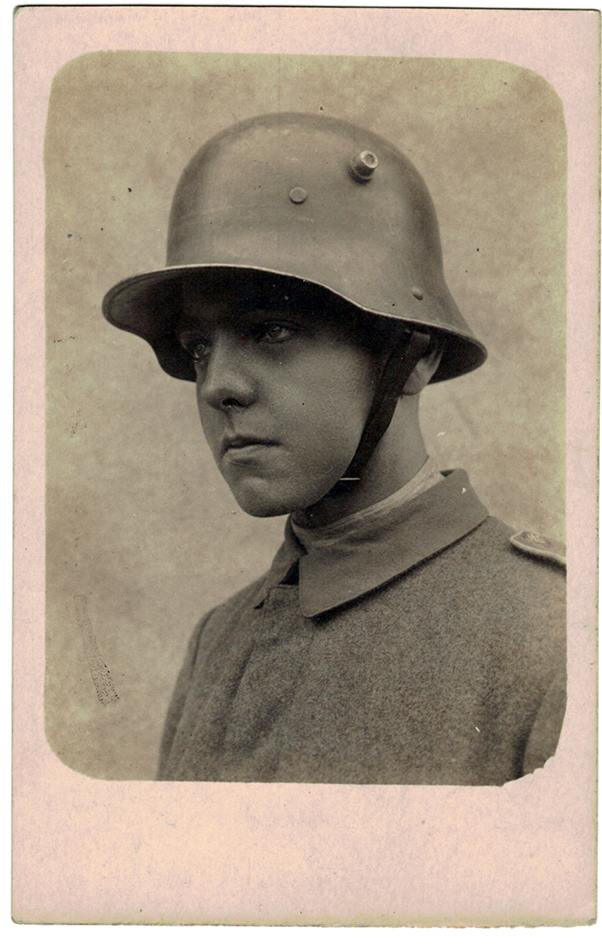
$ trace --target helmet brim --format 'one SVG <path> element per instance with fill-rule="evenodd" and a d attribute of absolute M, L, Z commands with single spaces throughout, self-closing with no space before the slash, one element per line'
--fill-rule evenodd
<path fill-rule="evenodd" d="M 308 285 L 308 281 L 290 273 L 234 264 L 197 264 L 184 266 L 174 266 L 135 275 L 119 282 L 106 293 L 102 305 L 103 314 L 114 326 L 142 337 L 152 346 L 163 370 L 177 379 L 194 381 L 196 376 L 191 358 L 179 343 L 176 334 L 177 324 L 182 315 L 182 283 L 186 277 L 194 275 L 196 284 L 206 283 L 208 293 L 218 284 L 235 284 L 244 291 L 244 281 L 263 280 L 273 283 Z M 363 306 L 327 285 L 312 280 L 311 284 L 336 299 L 342 299 L 359 312 L 392 320 L 435 334 L 444 341 L 444 349 L 440 365 L 431 379 L 432 383 L 460 376 L 478 368 L 487 358 L 486 347 L 467 329 L 464 334 L 456 326 L 452 332 L 432 321 L 407 317 L 402 311 L 395 315 Z"/>

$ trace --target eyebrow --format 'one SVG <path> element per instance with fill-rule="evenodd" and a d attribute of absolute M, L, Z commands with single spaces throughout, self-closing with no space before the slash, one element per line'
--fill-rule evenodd
<path fill-rule="evenodd" d="M 314 311 L 306 309 L 301 305 L 295 305 L 293 301 L 288 299 L 271 299 L 267 297 L 266 298 L 241 299 L 230 310 L 219 313 L 212 313 L 207 318 L 201 306 L 196 315 L 191 313 L 181 313 L 176 322 L 175 329 L 178 333 L 184 331 L 197 329 L 204 324 L 231 324 L 235 327 L 240 318 L 258 316 L 295 318 L 309 320 L 314 318 Z"/>

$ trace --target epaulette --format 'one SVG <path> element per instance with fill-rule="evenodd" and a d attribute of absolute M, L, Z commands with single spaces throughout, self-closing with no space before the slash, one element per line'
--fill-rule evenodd
<path fill-rule="evenodd" d="M 549 560 L 554 561 L 562 566 L 566 567 L 566 546 L 562 543 L 548 538 L 540 534 L 529 531 L 521 531 L 511 536 L 510 541 L 512 545 L 525 553 Z"/>

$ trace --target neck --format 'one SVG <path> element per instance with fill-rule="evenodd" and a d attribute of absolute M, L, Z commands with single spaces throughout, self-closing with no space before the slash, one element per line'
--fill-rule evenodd
<path fill-rule="evenodd" d="M 339 519 L 369 507 L 399 490 L 417 474 L 427 459 L 427 453 L 418 424 L 418 395 L 401 397 L 390 425 L 364 466 L 358 473 L 358 480 L 346 483 L 346 489 L 329 493 L 314 505 L 306 509 L 295 512 L 293 518 L 295 523 L 305 528 L 320 528 L 331 524 Z"/>

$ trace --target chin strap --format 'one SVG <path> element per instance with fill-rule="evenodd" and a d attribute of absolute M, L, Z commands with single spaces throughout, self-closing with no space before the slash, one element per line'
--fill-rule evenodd
<path fill-rule="evenodd" d="M 430 343 L 430 336 L 422 331 L 405 331 L 393 348 L 383 368 L 357 450 L 346 472 L 336 485 L 333 492 L 340 492 L 352 486 L 360 477 L 361 472 L 391 422 L 398 400 L 411 374 L 419 360 L 423 357 Z"/>

